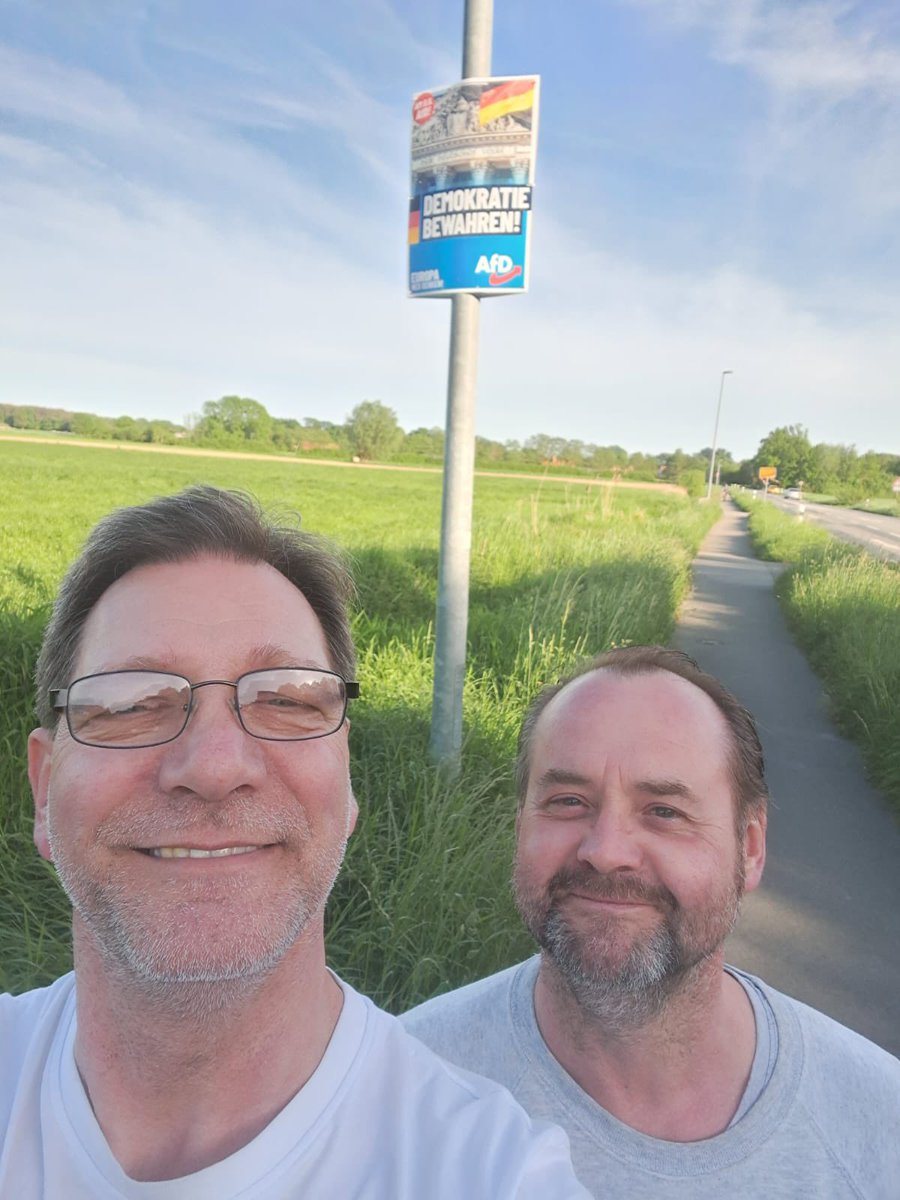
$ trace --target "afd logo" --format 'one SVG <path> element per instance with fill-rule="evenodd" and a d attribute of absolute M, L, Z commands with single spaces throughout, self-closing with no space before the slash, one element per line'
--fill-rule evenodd
<path fill-rule="evenodd" d="M 475 274 L 489 274 L 488 282 L 490 286 L 500 286 L 519 276 L 522 272 L 521 265 L 514 264 L 513 259 L 507 255 L 496 253 L 490 256 L 480 255 L 475 270 Z"/>

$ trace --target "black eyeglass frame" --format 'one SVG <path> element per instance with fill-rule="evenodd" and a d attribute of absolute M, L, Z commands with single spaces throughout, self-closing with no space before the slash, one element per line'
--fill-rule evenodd
<path fill-rule="evenodd" d="M 92 673 L 74 680 L 65 688 L 49 689 L 50 706 L 55 711 L 65 713 L 67 728 L 73 740 L 88 747 L 121 750 L 146 749 L 167 744 L 177 739 L 186 729 L 194 708 L 194 694 L 197 689 L 212 685 L 222 685 L 235 689 L 234 711 L 243 731 L 257 740 L 288 742 L 315 740 L 333 735 L 338 732 L 346 720 L 349 700 L 360 698 L 360 682 L 345 680 L 337 671 L 315 668 L 285 667 L 281 668 L 262 668 L 242 673 L 235 681 L 212 679 L 193 683 L 186 677 L 175 672 L 157 671 L 146 668 L 124 668 L 120 670 Z M 75 685 L 86 680 L 124 674 L 147 674 L 167 676 L 174 679 L 183 680 L 190 690 L 190 700 L 186 706 L 183 724 L 175 734 L 162 740 L 133 746 L 85 741 L 74 732 L 68 708 L 68 694 Z M 330 676 L 339 680 L 343 687 L 343 707 L 340 722 L 328 732 L 296 737 L 268 737 L 253 732 L 247 728 L 237 701 L 237 689 L 242 680 L 253 675 L 268 674 L 275 670 L 294 670 Z"/>

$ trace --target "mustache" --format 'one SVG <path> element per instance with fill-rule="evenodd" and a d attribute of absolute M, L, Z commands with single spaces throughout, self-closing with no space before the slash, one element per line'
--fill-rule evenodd
<path fill-rule="evenodd" d="M 550 902 L 554 904 L 573 892 L 603 900 L 618 901 L 630 901 L 649 904 L 673 912 L 680 906 L 672 892 L 664 886 L 651 884 L 631 875 L 599 872 L 587 864 L 576 867 L 562 869 L 551 878 L 547 889 Z"/>
<path fill-rule="evenodd" d="M 163 805 L 149 810 L 117 810 L 98 824 L 95 833 L 96 840 L 105 845 L 147 846 L 160 844 L 160 837 L 170 843 L 185 835 L 212 833 L 233 836 L 239 840 L 271 844 L 309 835 L 309 828 L 305 813 L 299 808 L 288 815 L 284 811 L 269 812 L 261 811 L 258 801 L 247 803 L 238 798 L 216 806 L 201 804 Z"/>

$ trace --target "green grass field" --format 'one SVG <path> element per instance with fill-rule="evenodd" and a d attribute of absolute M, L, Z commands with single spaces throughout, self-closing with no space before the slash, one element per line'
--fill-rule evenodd
<path fill-rule="evenodd" d="M 49 981 L 69 966 L 68 908 L 51 871 L 31 846 L 30 803 L 23 752 L 32 717 L 31 676 L 42 630 L 58 581 L 93 523 L 112 508 L 200 482 L 250 490 L 267 505 L 300 511 L 304 528 L 331 536 L 347 551 L 358 583 L 359 603 L 354 619 L 363 695 L 353 708 L 351 746 L 361 819 L 329 909 L 329 953 L 332 964 L 349 981 L 394 1010 L 510 963 L 527 951 L 528 943 L 512 907 L 509 886 L 513 809 L 510 767 L 522 708 L 540 685 L 613 643 L 667 641 L 688 582 L 691 558 L 719 510 L 670 494 L 502 479 L 479 479 L 476 484 L 470 611 L 470 652 L 465 694 L 466 739 L 461 774 L 452 782 L 430 766 L 427 752 L 440 509 L 439 476 L 115 451 L 0 442 L 0 468 L 4 482 L 4 519 L 0 533 L 0 745 L 0 990 L 20 990 Z"/>
<path fill-rule="evenodd" d="M 835 720 L 841 729 L 859 743 L 871 777 L 900 813 L 900 566 L 873 557 L 859 547 L 838 541 L 823 530 L 762 501 L 755 501 L 746 493 L 734 493 L 735 501 L 748 511 L 750 532 L 759 557 L 792 564 L 779 581 L 777 593 L 795 637 L 823 682 Z"/>

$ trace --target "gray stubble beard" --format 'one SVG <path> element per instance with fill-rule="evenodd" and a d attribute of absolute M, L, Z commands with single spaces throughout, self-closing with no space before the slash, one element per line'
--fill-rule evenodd
<path fill-rule="evenodd" d="M 319 851 L 307 861 L 304 881 L 291 890 L 292 905 L 281 932 L 274 940 L 257 913 L 243 913 L 245 925 L 240 938 L 232 942 L 230 955 L 214 961 L 203 944 L 198 945 L 194 961 L 169 962 L 173 933 L 181 932 L 177 920 L 191 921 L 191 898 L 173 909 L 177 923 L 150 929 L 144 918 L 141 899 L 125 882 L 111 876 L 104 881 L 98 880 L 81 864 L 71 861 L 55 829 L 51 808 L 48 832 L 53 861 L 61 884 L 111 976 L 139 992 L 145 1002 L 169 1012 L 202 1020 L 253 994 L 298 941 L 316 916 L 323 912 L 343 860 L 349 835 L 349 820 L 343 840 L 328 851 Z M 228 881 L 235 892 L 240 890 L 240 880 Z"/>

